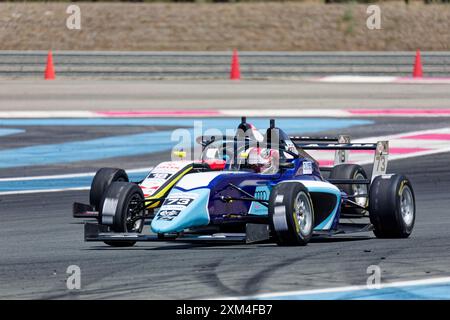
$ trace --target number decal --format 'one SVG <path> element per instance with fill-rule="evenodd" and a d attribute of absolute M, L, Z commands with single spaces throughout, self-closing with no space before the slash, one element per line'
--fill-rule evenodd
<path fill-rule="evenodd" d="M 163 204 L 165 205 L 172 205 L 187 206 L 195 199 L 189 198 L 170 198 L 165 201 L 167 202 Z"/>

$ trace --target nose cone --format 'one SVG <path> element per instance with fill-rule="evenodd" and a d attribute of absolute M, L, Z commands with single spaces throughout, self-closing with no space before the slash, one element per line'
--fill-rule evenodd
<path fill-rule="evenodd" d="M 197 189 L 193 191 L 183 192 L 175 187 L 169 194 L 160 210 L 152 221 L 151 226 L 151 230 L 156 233 L 165 233 L 180 232 L 188 228 L 207 225 L 210 220 L 208 209 L 210 190 L 206 188 Z"/>

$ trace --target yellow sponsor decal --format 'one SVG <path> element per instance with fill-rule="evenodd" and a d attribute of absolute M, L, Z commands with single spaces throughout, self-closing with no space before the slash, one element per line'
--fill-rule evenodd
<path fill-rule="evenodd" d="M 165 186 L 159 190 L 158 191 L 158 192 L 151 196 L 147 198 L 146 199 L 146 200 L 150 200 L 159 198 L 163 197 L 169 192 L 176 182 L 177 182 L 185 175 L 194 168 L 191 164 L 191 166 L 179 174 Z M 147 207 L 150 208 L 155 208 L 160 206 L 162 201 L 158 201 Z"/>

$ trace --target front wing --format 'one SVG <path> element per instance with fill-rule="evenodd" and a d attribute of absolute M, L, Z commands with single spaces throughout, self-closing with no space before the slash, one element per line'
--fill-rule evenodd
<path fill-rule="evenodd" d="M 84 237 L 86 242 L 98 241 L 102 242 L 107 241 L 136 241 L 140 242 L 163 241 L 195 242 L 212 243 L 250 243 L 263 242 L 269 240 L 270 236 L 268 224 L 246 224 L 246 233 L 227 233 L 199 234 L 186 232 L 175 235 L 169 235 L 161 238 L 156 235 L 152 235 L 135 233 L 121 233 L 111 232 L 108 226 L 92 223 L 85 223 L 84 230 Z"/>
<path fill-rule="evenodd" d="M 265 224 L 246 223 L 246 233 L 222 233 L 202 234 L 186 232 L 174 235 L 168 235 L 161 238 L 154 234 L 122 233 L 111 232 L 108 226 L 92 223 L 85 223 L 84 230 L 84 238 L 86 242 L 123 241 L 152 242 L 159 241 L 169 241 L 195 243 L 228 244 L 246 244 L 267 242 L 271 239 L 269 225 Z M 318 231 L 314 232 L 314 237 L 328 237 L 338 235 L 366 232 L 373 230 L 371 223 L 344 223 L 339 224 L 337 230 L 327 231 Z"/>

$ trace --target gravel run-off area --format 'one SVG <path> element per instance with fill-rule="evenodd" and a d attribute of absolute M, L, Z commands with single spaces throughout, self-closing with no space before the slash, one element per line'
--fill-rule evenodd
<path fill-rule="evenodd" d="M 381 3 L 381 30 L 369 30 L 366 25 L 368 4 L 331 4 L 288 2 L 270 2 L 262 3 L 76 3 L 81 9 L 81 30 L 69 30 L 66 25 L 68 3 L 0 3 L 0 50 L 133 50 L 160 51 L 164 50 L 205 51 L 228 50 L 233 49 L 263 51 L 327 51 L 331 50 L 346 51 L 353 50 L 368 51 L 372 50 L 407 51 L 419 49 L 441 51 L 450 49 L 450 4 L 427 5 L 415 2 L 407 5 L 402 2 Z"/>

